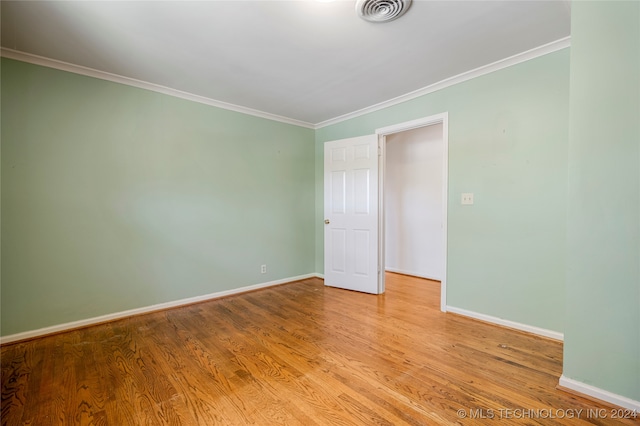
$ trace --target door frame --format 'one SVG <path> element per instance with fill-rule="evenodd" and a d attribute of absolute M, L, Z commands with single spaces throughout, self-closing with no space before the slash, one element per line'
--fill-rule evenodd
<path fill-rule="evenodd" d="M 443 224 L 443 273 L 441 283 L 441 295 L 440 308 L 442 312 L 447 312 L 447 306 L 447 263 L 448 218 L 447 214 L 448 206 L 448 111 L 438 114 L 377 129 L 374 131 L 378 137 L 379 160 L 378 165 L 379 192 L 378 205 L 379 214 L 378 219 L 379 234 L 378 243 L 378 254 L 379 286 L 384 292 L 385 250 L 385 211 L 384 184 L 386 160 L 386 137 L 393 134 L 437 124 L 442 124 L 443 152 L 443 190 L 442 194 Z"/>

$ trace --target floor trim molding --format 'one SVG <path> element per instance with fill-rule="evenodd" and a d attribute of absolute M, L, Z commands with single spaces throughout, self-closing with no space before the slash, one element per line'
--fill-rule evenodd
<path fill-rule="evenodd" d="M 223 291 L 162 303 L 104 315 L 42 328 L 0 337 L 0 345 L 17 342 L 48 335 L 99 324 L 129 317 L 197 303 L 232 295 L 302 280 L 315 277 L 319 279 L 319 274 L 315 273 L 311 273 L 303 275 L 291 277 Z"/>
<path fill-rule="evenodd" d="M 414 272 L 396 268 L 386 267 L 385 265 L 385 271 L 398 274 L 411 276 L 425 279 L 433 281 L 441 281 L 441 278 L 438 278 L 427 276 L 426 275 Z"/>
<path fill-rule="evenodd" d="M 565 391 L 590 399 L 594 399 L 618 406 L 630 410 L 634 410 L 639 414 L 637 414 L 640 418 L 640 401 L 636 401 L 631 399 L 599 388 L 573 379 L 568 378 L 562 374 L 559 380 L 559 389 Z"/>
<path fill-rule="evenodd" d="M 446 306 L 446 312 L 452 313 L 468 317 L 490 323 L 526 332 L 548 338 L 560 341 L 564 341 L 564 335 L 562 333 L 529 325 L 508 320 L 492 316 L 471 311 L 451 306 Z"/>

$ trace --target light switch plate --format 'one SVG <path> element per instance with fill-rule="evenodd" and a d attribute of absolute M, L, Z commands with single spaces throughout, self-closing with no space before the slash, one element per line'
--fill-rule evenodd
<path fill-rule="evenodd" d="M 464 205 L 473 205 L 474 203 L 474 194 L 472 193 L 462 193 L 461 196 L 461 204 Z"/>

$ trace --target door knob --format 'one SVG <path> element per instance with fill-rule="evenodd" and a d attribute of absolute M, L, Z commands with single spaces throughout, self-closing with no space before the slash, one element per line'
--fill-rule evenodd
<path fill-rule="evenodd" d="M 329 224 L 330 223 L 329 219 L 325 219 L 324 222 L 325 224 Z"/>

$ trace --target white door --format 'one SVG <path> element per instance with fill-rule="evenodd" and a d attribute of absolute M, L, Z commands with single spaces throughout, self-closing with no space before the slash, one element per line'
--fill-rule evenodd
<path fill-rule="evenodd" d="M 378 294 L 383 292 L 383 284 L 379 285 L 378 248 L 379 225 L 378 220 L 378 135 L 366 136 L 326 142 L 324 146 L 324 210 L 325 216 L 324 273 L 325 285 L 369 293 Z"/>

